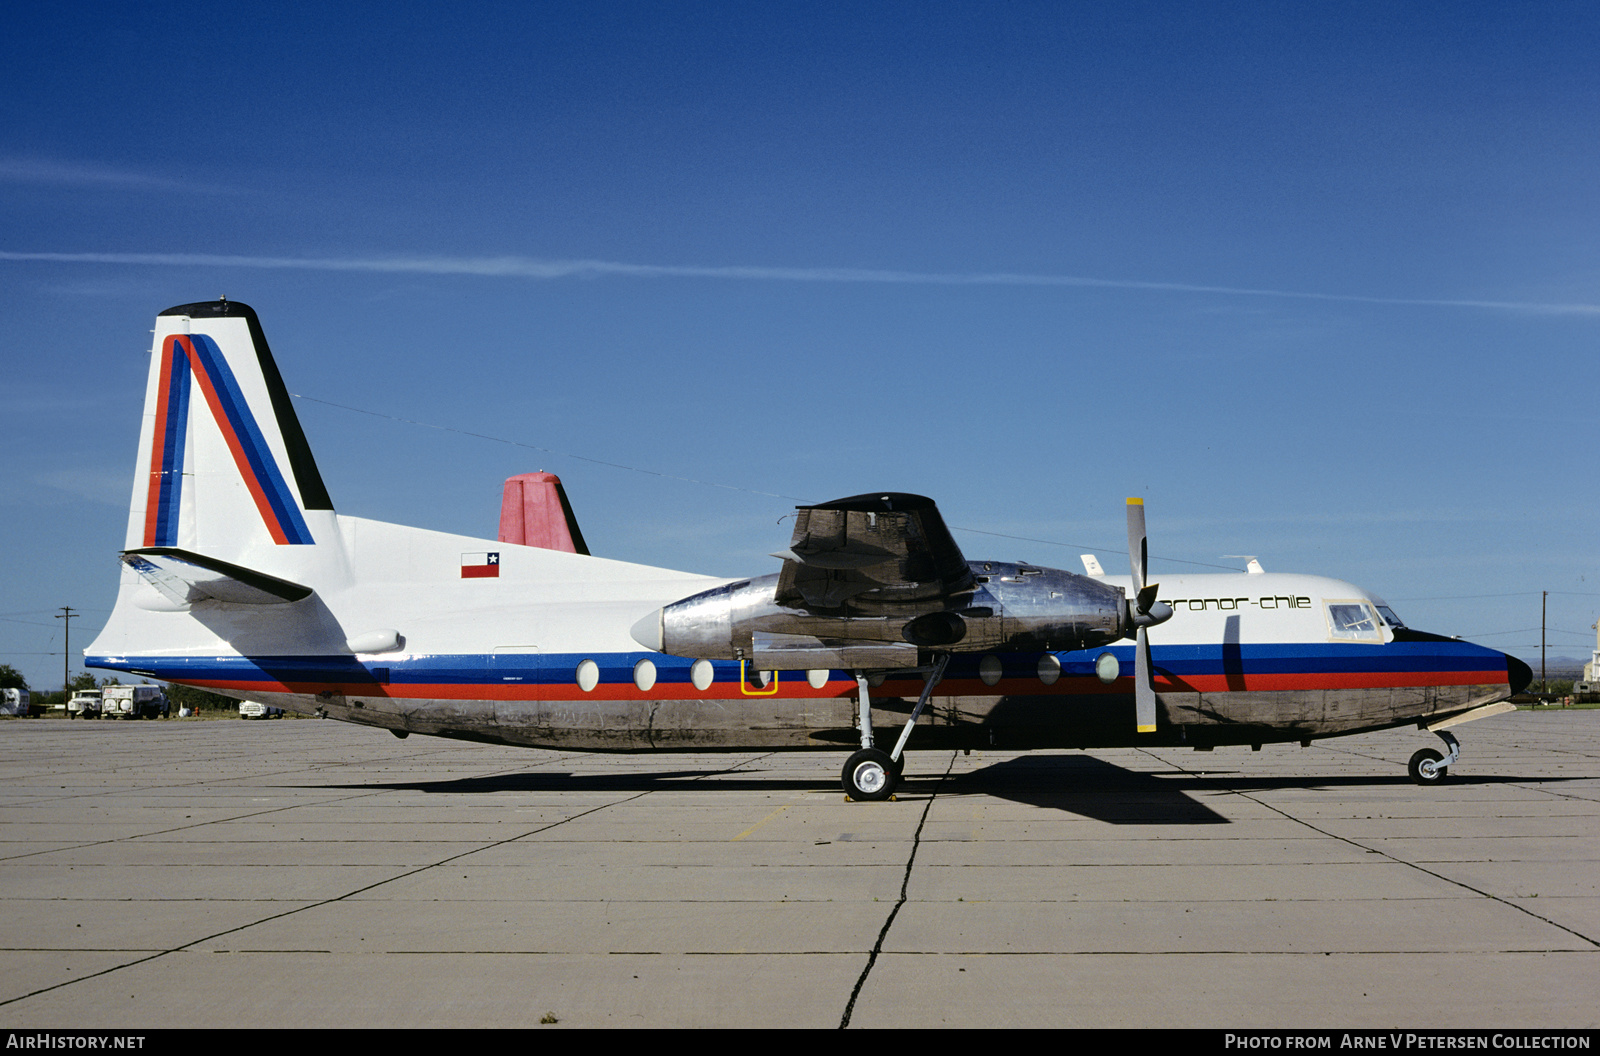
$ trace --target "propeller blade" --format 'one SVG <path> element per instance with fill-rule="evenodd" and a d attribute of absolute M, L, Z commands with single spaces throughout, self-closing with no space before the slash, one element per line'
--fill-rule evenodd
<path fill-rule="evenodd" d="M 1127 499 L 1127 518 L 1130 561 L 1135 592 L 1133 603 L 1135 617 L 1148 617 L 1156 603 L 1158 584 L 1148 584 L 1148 549 L 1143 498 L 1131 497 Z M 1152 680 L 1152 664 L 1147 632 L 1148 624 L 1156 621 L 1136 618 L 1135 693 L 1137 733 L 1153 733 L 1156 729 L 1156 697 Z M 1162 604 L 1165 613 L 1161 619 L 1171 616 L 1171 609 Z"/>
<path fill-rule="evenodd" d="M 1142 498 L 1130 497 L 1127 502 L 1128 547 L 1135 591 L 1142 591 L 1146 584 L 1148 565 L 1144 504 Z"/>
<path fill-rule="evenodd" d="M 1138 733 L 1153 733 L 1156 729 L 1156 696 L 1152 681 L 1152 666 L 1146 627 L 1140 626 L 1137 631 L 1135 673 L 1136 715 L 1136 725 Z"/>

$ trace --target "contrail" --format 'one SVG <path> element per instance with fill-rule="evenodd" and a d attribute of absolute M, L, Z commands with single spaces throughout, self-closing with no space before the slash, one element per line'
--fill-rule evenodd
<path fill-rule="evenodd" d="M 873 283 L 919 285 L 1074 287 L 1141 290 L 1393 305 L 1508 310 L 1555 314 L 1600 314 L 1600 305 L 1461 299 L 1400 298 L 1184 283 L 1109 279 L 1079 276 L 1001 272 L 977 273 L 938 273 L 867 268 L 661 265 L 582 259 L 546 259 L 515 256 L 460 257 L 305 258 L 182 253 L 64 253 L 0 251 L 0 260 L 90 264 L 246 268 L 504 277 L 543 280 L 613 276 L 643 278 L 696 278 L 730 280 L 831 283 Z"/>

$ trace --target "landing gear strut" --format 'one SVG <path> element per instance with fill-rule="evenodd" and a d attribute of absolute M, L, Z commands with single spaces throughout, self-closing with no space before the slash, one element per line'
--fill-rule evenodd
<path fill-rule="evenodd" d="M 849 799 L 864 801 L 879 801 L 891 798 L 904 767 L 904 748 L 912 730 L 930 698 L 934 688 L 941 679 L 950 659 L 949 654 L 941 654 L 931 668 L 920 669 L 925 676 L 924 689 L 892 752 L 886 753 L 874 747 L 869 682 L 865 672 L 856 671 L 859 697 L 859 726 L 861 737 L 861 749 L 850 757 L 842 770 L 842 783 Z"/>
<path fill-rule="evenodd" d="M 1408 772 L 1412 781 L 1419 785 L 1436 785 L 1442 782 L 1446 776 L 1448 766 L 1452 764 L 1459 758 L 1460 746 L 1456 738 L 1446 730 L 1434 731 L 1445 743 L 1450 752 L 1446 756 L 1433 749 L 1422 749 L 1413 754 L 1408 765 Z"/>

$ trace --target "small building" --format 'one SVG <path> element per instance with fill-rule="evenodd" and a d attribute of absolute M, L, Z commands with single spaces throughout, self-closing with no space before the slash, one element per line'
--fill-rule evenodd
<path fill-rule="evenodd" d="M 1596 647 L 1589 662 L 1584 665 L 1582 681 L 1575 683 L 1573 693 L 1575 702 L 1600 702 L 1600 620 L 1591 627 L 1597 631 Z"/>

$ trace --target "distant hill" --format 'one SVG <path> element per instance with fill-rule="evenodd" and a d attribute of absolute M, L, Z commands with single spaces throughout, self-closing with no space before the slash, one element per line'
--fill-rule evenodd
<path fill-rule="evenodd" d="M 1545 671 L 1549 679 L 1581 679 L 1584 665 L 1588 662 L 1587 658 L 1576 658 L 1550 655 L 1544 659 Z M 1530 657 L 1526 656 L 1518 657 L 1530 666 L 1536 679 L 1540 676 L 1540 659 L 1537 653 Z"/>

